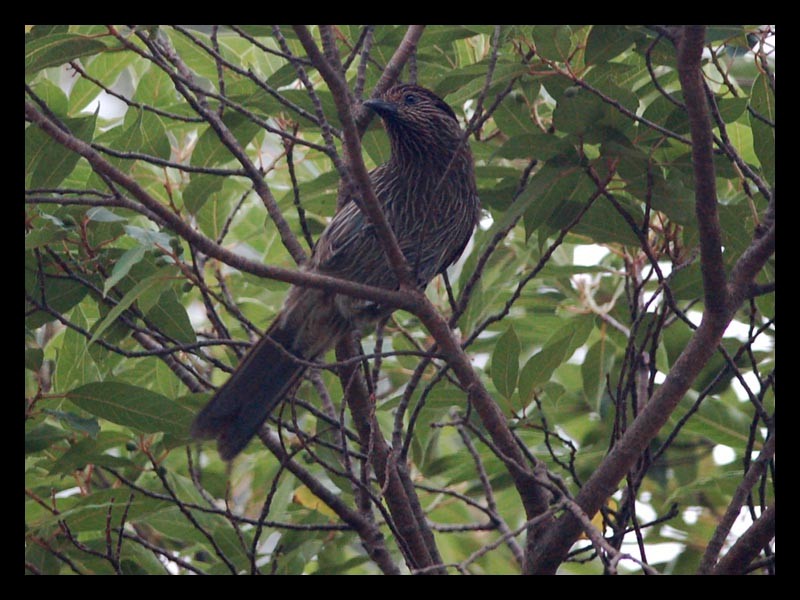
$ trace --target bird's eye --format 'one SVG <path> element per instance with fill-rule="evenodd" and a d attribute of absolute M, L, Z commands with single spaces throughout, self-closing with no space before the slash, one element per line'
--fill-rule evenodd
<path fill-rule="evenodd" d="M 412 105 L 416 104 L 417 100 L 417 96 L 411 93 L 407 93 L 404 97 L 404 101 L 406 105 Z"/>

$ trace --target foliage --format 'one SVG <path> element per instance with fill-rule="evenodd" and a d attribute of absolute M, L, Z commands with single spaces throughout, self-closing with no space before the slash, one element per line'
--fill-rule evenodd
<path fill-rule="evenodd" d="M 26 368 L 26 569 L 32 573 L 361 573 L 427 571 L 516 574 L 531 557 L 533 502 L 525 503 L 525 472 L 545 492 L 550 529 L 571 512 L 585 517 L 582 536 L 559 562 L 559 572 L 698 572 L 726 511 L 756 519 L 774 506 L 774 464 L 764 442 L 774 434 L 774 256 L 762 260 L 746 295 L 728 313 L 729 326 L 663 420 L 609 489 L 591 526 L 585 483 L 616 458 L 611 452 L 671 375 L 699 330 L 709 299 L 704 221 L 695 213 L 699 174 L 678 59 L 679 30 L 630 26 L 438 26 L 417 29 L 397 26 L 297 28 L 264 26 L 164 27 L 34 26 L 26 32 L 25 228 Z M 332 352 L 240 457 L 227 466 L 212 447 L 188 439 L 190 420 L 278 311 L 289 283 L 299 283 L 296 266 L 336 209 L 342 173 L 353 167 L 343 142 L 348 124 L 320 61 L 343 71 L 352 97 L 362 101 L 395 79 L 414 80 L 445 98 L 469 131 L 484 216 L 463 258 L 425 293 L 453 331 L 437 331 L 430 314 L 410 303 L 360 344 L 368 360 Z M 767 28 L 715 27 L 705 29 L 704 77 L 714 144 L 713 173 L 724 272 L 734 274 L 772 224 L 775 166 L 774 53 Z M 390 148 L 379 122 L 352 104 L 368 169 L 386 160 Z M 447 344 L 453 338 L 471 358 L 475 382 Z M 774 551 L 767 545 L 759 558 L 762 572 L 773 569 Z M 323 51 L 315 58 L 303 36 L 310 31 Z M 515 447 L 530 472 L 508 463 Z M 584 259 L 587 247 L 600 252 L 598 261 Z M 670 556 L 658 553 L 666 542 L 678 548 Z"/>

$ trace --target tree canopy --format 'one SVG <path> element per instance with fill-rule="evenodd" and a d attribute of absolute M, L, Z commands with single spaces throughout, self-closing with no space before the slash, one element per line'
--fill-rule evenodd
<path fill-rule="evenodd" d="M 658 573 L 774 573 L 775 97 L 774 26 L 90 26 L 36 26 L 25 33 L 25 557 L 27 573 L 135 574 Z M 383 126 L 363 104 L 402 80 L 430 88 L 454 109 L 474 158 L 483 215 L 463 257 L 425 290 L 382 290 L 301 270 L 317 237 L 351 191 L 371 220 L 376 214 L 362 174 L 388 160 L 390 148 Z M 367 298 L 398 309 L 374 333 L 345 340 L 321 360 L 239 457 L 230 463 L 188 435 L 192 419 L 275 317 L 291 284 Z"/>

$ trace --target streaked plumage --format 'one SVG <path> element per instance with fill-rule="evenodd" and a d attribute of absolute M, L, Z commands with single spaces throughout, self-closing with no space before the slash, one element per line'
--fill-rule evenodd
<path fill-rule="evenodd" d="M 458 259 L 467 243 L 477 221 L 479 209 L 472 158 L 466 143 L 460 144 L 463 133 L 451 108 L 431 91 L 415 85 L 398 85 L 389 90 L 382 99 L 364 103 L 381 116 L 391 143 L 391 159 L 369 173 L 375 193 L 421 288 Z M 292 389 L 307 368 L 292 359 L 290 353 L 307 361 L 318 358 L 350 330 L 366 328 L 391 311 L 362 300 L 325 291 L 294 286 L 289 292 L 282 310 L 261 341 L 252 348 L 239 367 L 196 418 L 191 435 L 201 439 L 217 438 L 220 456 L 229 461 L 242 450 L 274 408 Z M 339 211 L 317 241 L 312 256 L 305 268 L 311 271 L 390 289 L 398 288 L 398 282 L 369 221 L 352 199 Z"/>

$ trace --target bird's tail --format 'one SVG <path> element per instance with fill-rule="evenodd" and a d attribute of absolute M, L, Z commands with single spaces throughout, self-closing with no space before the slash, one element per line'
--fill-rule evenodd
<path fill-rule="evenodd" d="M 284 326 L 277 319 L 261 340 L 251 349 L 233 374 L 197 416 L 192 424 L 191 435 L 197 439 L 216 439 L 220 456 L 225 460 L 230 460 L 241 452 L 269 415 L 302 376 L 306 368 L 287 348 L 292 348 L 295 334 L 293 328 Z"/>

